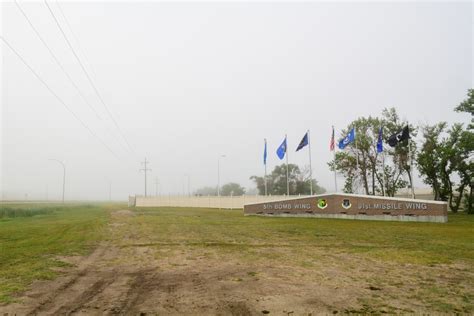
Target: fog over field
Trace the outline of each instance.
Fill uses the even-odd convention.
[[[64,161],[67,169],[66,199],[109,199],[109,182],[112,186],[112,199],[126,199],[129,194],[143,194],[143,180],[140,163],[145,157],[150,161],[149,192],[155,193],[155,177],[159,180],[159,194],[180,194],[189,174],[191,189],[217,185],[217,160],[219,155],[227,155],[221,161],[221,183],[237,182],[248,188],[255,187],[248,177],[263,174],[263,139],[267,138],[269,147],[268,170],[280,163],[274,151],[288,133],[289,161],[302,166],[308,164],[307,148],[295,154],[295,149],[307,129],[311,129],[313,173],[319,184],[333,191],[333,175],[326,163],[332,159],[329,144],[332,124],[338,132],[358,116],[379,115],[384,107],[395,106],[402,117],[415,124],[432,124],[440,121],[469,122],[469,115],[453,111],[473,85],[473,2],[441,3],[420,2],[414,3],[363,2],[339,3],[315,2],[208,3],[124,2],[47,2],[102,98],[103,104],[87,78],[44,2],[17,2],[21,8],[86,98],[92,109],[83,100],[33,30],[15,2],[1,2],[1,35],[74,113],[69,112],[1,40],[1,192],[4,199],[61,199],[62,166],[50,158]],[[425,187],[419,178],[415,182],[416,187]],[[93,136],[77,119],[81,120],[97,137]]]

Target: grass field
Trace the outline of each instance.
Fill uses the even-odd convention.
[[[7,302],[12,300],[11,294],[22,290],[35,279],[53,279],[57,274],[54,269],[68,264],[57,259],[58,257],[76,254],[84,254],[91,250],[103,236],[101,235],[103,228],[107,221],[107,210],[112,206],[84,205],[71,205],[63,206],[56,204],[33,205],[25,204],[1,205],[0,212],[0,302]]]
[[[468,216],[455,214],[450,215],[448,224],[393,222],[379,221],[381,222],[323,219],[248,217],[242,216],[242,211],[222,211],[199,209],[172,208],[166,209],[152,209],[142,208],[135,211],[144,216],[131,219],[134,223],[131,227],[141,227],[135,238],[145,238],[149,242],[165,243],[203,247],[212,246],[247,256],[251,255],[254,249],[265,247],[290,247],[296,250],[302,250],[306,247],[318,247],[334,253],[357,253],[379,260],[394,261],[402,263],[413,263],[428,264],[451,263],[455,261],[464,261],[472,264],[474,259],[474,216]],[[292,256],[292,260],[305,257],[305,252],[301,251],[300,256]],[[262,258],[262,253],[258,252],[257,256]],[[271,253],[272,258],[278,253]]]
[[[69,260],[59,260],[63,256],[86,252],[98,243],[106,246],[94,263],[94,275],[90,271],[89,279],[97,278],[97,284],[107,284],[100,292],[89,294],[80,305],[83,309],[95,305],[127,312],[192,313],[254,314],[270,312],[288,313],[327,312],[395,313],[413,312],[474,313],[474,216],[450,214],[448,223],[379,222],[323,219],[243,217],[242,211],[223,211],[207,209],[165,208],[139,208],[116,212],[122,205],[77,205],[25,217],[0,217],[0,299],[6,303],[16,299],[15,294],[36,279],[52,279],[57,275],[56,268],[63,266],[61,273],[68,274]],[[116,307],[117,300],[132,302]],[[64,302],[78,303],[65,297]],[[105,293],[107,287],[115,290]]]

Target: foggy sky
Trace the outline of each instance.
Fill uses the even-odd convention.
[[[113,199],[126,199],[129,194],[143,194],[143,173],[138,171],[145,156],[150,162],[149,193],[155,194],[155,178],[159,177],[159,194],[181,193],[188,173],[192,189],[217,185],[217,158],[221,153],[227,156],[221,160],[221,183],[237,182],[249,189],[254,186],[248,177],[263,174],[263,139],[267,138],[269,147],[268,170],[280,163],[274,151],[288,133],[289,161],[301,166],[308,165],[307,148],[295,154],[294,150],[307,129],[311,129],[313,170],[314,177],[330,192],[334,189],[333,176],[326,165],[332,156],[328,149],[332,124],[337,132],[359,116],[380,115],[384,107],[395,106],[402,117],[415,124],[432,124],[439,121],[468,122],[469,116],[452,111],[472,86],[473,65],[472,60],[472,2],[420,3],[360,2],[344,3],[306,2],[221,3],[111,2],[60,2],[61,7],[71,28],[69,29],[55,1],[49,3],[132,148],[128,148],[73,56],[44,3],[19,2],[22,8],[103,119],[99,120],[80,98],[13,2],[2,2],[1,33],[51,87],[73,110],[119,157],[114,156],[71,115],[5,45],[1,43],[1,188],[3,198],[59,199],[61,193],[62,167],[50,158],[65,161],[67,168],[66,199],[107,199],[111,182]],[[425,187],[419,178],[414,185]],[[338,178],[340,188],[344,179]]]

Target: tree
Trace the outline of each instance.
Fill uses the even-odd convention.
[[[469,188],[469,192],[464,195],[464,210],[469,214],[474,214],[474,197],[473,193],[474,181],[474,134],[471,130],[466,130],[462,132],[458,145],[461,155],[457,157],[460,161],[457,170],[462,183]]]
[[[470,113],[471,115],[471,124],[468,125],[468,129],[472,130],[473,128],[474,130],[474,89],[468,89],[467,98],[468,96],[468,98],[460,103],[455,109],[456,112],[463,112]]]
[[[289,181],[290,195],[296,195],[301,194],[306,195],[310,195],[309,168],[305,168],[302,170],[295,164],[288,164],[289,176]],[[276,166],[269,176],[267,174],[267,186],[268,194],[273,195],[286,195],[287,191],[286,168],[286,164],[281,164],[283,165]],[[253,176],[249,178],[254,181],[261,196],[265,194],[265,184],[264,177]],[[313,184],[313,194],[319,194],[324,193],[326,190],[318,185],[316,180],[312,178]]]
[[[245,189],[237,183],[231,183],[233,182],[223,185],[220,191],[220,195],[225,196],[240,196],[245,194]]]
[[[464,209],[470,214],[474,214],[474,199],[473,190],[474,182],[473,184],[474,162],[474,132],[473,134],[474,126],[474,89],[468,89],[467,98],[458,105],[454,110],[458,112],[465,112],[471,114],[471,123],[468,125],[467,130],[462,133],[459,144],[461,150],[464,154],[465,160],[460,166],[459,171],[461,179],[469,188],[469,192],[464,195],[465,200]]]
[[[444,142],[443,151],[442,178],[449,191],[449,206],[453,212],[457,212],[461,204],[461,200],[464,194],[464,191],[467,186],[471,186],[471,195],[472,193],[472,178],[474,166],[473,162],[469,160],[469,155],[473,153],[474,140],[473,133],[464,129],[462,124],[454,124],[448,133],[449,135]],[[451,177],[452,174],[456,174],[460,180],[457,184]],[[468,212],[472,212],[472,203],[467,210]],[[472,194],[469,198],[472,198]]]
[[[386,146],[386,156],[389,156],[390,164],[387,172],[388,184],[387,190],[389,196],[394,196],[398,189],[405,187],[409,184],[413,188],[413,163],[415,159],[417,147],[414,138],[417,134],[417,129],[414,125],[410,124],[406,121],[400,119],[394,107],[388,109],[384,109],[382,113],[385,135],[385,141],[392,135],[400,131],[404,127],[409,125],[410,139],[401,143],[394,148]],[[408,179],[408,183],[403,179],[403,175],[407,175]]]
[[[204,187],[197,189],[194,194],[194,195],[201,196],[206,196],[210,195],[213,196],[217,195],[217,187]]]
[[[430,126],[424,126],[422,130],[423,142],[419,153],[416,158],[417,166],[424,183],[429,185],[432,187],[435,200],[447,201],[449,197],[449,190],[446,185],[446,181],[443,181],[442,170],[446,164],[446,158],[444,157],[445,151],[445,145],[441,140],[441,135],[445,132],[447,125],[446,121]]]
[[[367,118],[359,118],[351,123],[346,129],[342,130],[342,137],[348,134],[351,129],[355,127],[356,135],[356,141],[346,146],[344,150],[336,153],[336,170],[344,175],[346,180],[344,187],[344,192],[352,193],[362,187],[367,195],[371,194],[374,195],[379,191],[383,191],[382,182],[378,183],[380,177],[380,181],[383,181],[382,177],[378,173],[378,164],[380,163],[379,154],[376,149],[376,145],[379,129],[383,122],[378,118],[374,118],[370,116]]]
[[[474,148],[474,134],[468,130],[464,129],[463,124],[455,124],[447,131],[447,135],[443,137],[447,124],[443,122],[435,125],[425,127],[423,135],[424,139],[422,150],[417,157],[417,162],[420,173],[423,177],[424,182],[431,185],[436,199],[448,201],[450,208],[453,212],[457,212],[461,204],[464,195],[465,200],[465,210],[469,213],[474,213],[472,202],[474,164],[471,158]],[[470,187],[469,194],[465,194],[465,187]],[[457,183],[456,178],[459,179]]]
[[[461,203],[461,198],[464,196],[466,200],[465,210],[470,214],[474,213],[473,205],[474,165],[474,133],[468,129],[464,129],[462,124],[455,124],[452,129],[450,134],[453,139],[451,143],[453,153],[450,160],[450,166],[459,178],[459,183],[456,189],[457,194],[457,198],[453,204],[457,209]],[[465,193],[465,188],[469,188],[469,193]],[[451,198],[450,201],[450,208],[451,204]]]
[[[406,141],[393,148],[387,146],[384,140],[385,167],[383,169],[382,158],[376,147],[380,127],[383,126],[384,136],[386,140],[389,136],[398,132],[409,123],[400,120],[395,108],[383,109],[381,118],[374,117],[360,118],[350,123],[348,127],[342,131],[341,136],[345,136],[352,128],[356,128],[356,141],[346,146],[345,150],[337,152],[335,160],[329,163],[331,169],[343,174],[345,178],[344,192],[353,193],[362,187],[366,195],[374,195],[379,194],[392,196],[401,188],[406,186],[407,182],[403,179],[403,175],[407,173],[410,183],[412,182],[408,145],[415,147],[412,140]],[[409,126],[410,134],[416,134],[414,126]]]

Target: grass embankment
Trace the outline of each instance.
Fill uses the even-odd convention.
[[[230,262],[236,266],[248,268],[248,278],[256,276],[255,288],[266,282],[287,282],[292,279],[318,285],[323,289],[352,289],[348,298],[356,297],[363,309],[348,309],[347,312],[364,313],[431,311],[445,313],[474,313],[474,275],[471,270],[474,263],[474,215],[450,214],[448,223],[425,223],[296,218],[244,217],[241,210],[228,210],[176,208],[134,208],[135,217],[128,214],[109,216],[108,210],[124,208],[123,204],[113,206],[55,205],[26,212],[31,206],[16,207],[15,216],[23,214],[23,217],[0,217],[0,302],[11,302],[13,293],[23,290],[32,280],[53,278],[55,274],[52,268],[64,265],[57,256],[83,254],[102,238],[126,252],[126,257],[121,250],[110,264],[129,264],[137,254],[147,256],[143,260],[154,263],[160,269],[169,269],[169,265],[180,267],[207,258],[204,266]],[[266,267],[282,267],[285,275],[266,273]],[[108,232],[104,234],[104,227],[108,220],[115,221]],[[236,282],[241,282],[244,277],[240,276]]]
[[[7,302],[12,300],[12,294],[23,289],[35,279],[52,279],[56,274],[52,268],[66,265],[55,258],[58,256],[77,254],[85,254],[102,236],[102,229],[107,220],[107,214],[106,209],[112,206],[96,205],[20,205],[9,204],[0,206],[0,302]]]
[[[424,223],[319,219],[297,218],[281,218],[242,216],[242,211],[221,211],[205,209],[163,208],[151,209],[145,208],[135,210],[142,215],[128,220],[135,222],[133,227],[138,229],[130,233],[138,239],[145,236],[148,242],[176,244],[207,247],[211,246],[229,250],[248,255],[253,253],[257,248],[290,247],[296,255],[305,256],[304,249],[308,247],[323,248],[332,253],[356,253],[366,255],[376,259],[417,264],[436,264],[463,261],[470,264],[474,263],[474,216],[459,214],[449,214],[449,223]],[[264,252],[258,251],[258,256],[265,256]],[[269,253],[273,258],[278,253]]]
[[[110,238],[124,247],[145,247],[152,250],[155,260],[164,264],[168,262],[177,266],[187,264],[203,256],[215,264],[231,262],[240,267],[247,267],[249,275],[257,274],[261,285],[287,279],[316,284],[330,292],[335,287],[352,294],[348,295],[347,300],[356,299],[360,306],[339,304],[326,308],[349,313],[413,313],[417,312],[460,313],[474,313],[474,276],[472,269],[474,262],[474,216],[462,214],[449,214],[449,223],[425,223],[296,218],[244,217],[241,211],[174,208],[136,208],[137,216],[128,217],[123,225],[118,227]],[[267,267],[279,267],[286,271],[281,275],[265,277]],[[187,262],[181,262],[175,258],[183,258],[183,253]]]

